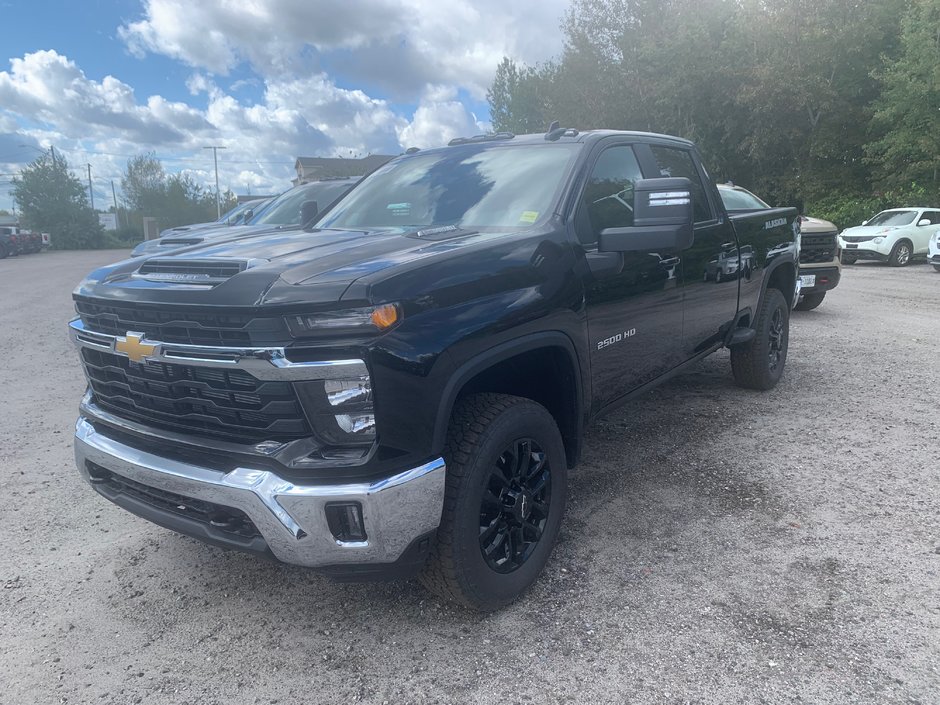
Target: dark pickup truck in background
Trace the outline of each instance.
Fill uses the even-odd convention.
[[[735,381],[765,391],[779,381],[787,356],[789,311],[795,301],[798,259],[796,210],[775,209],[729,217],[691,142],[653,134],[554,128],[545,134],[516,136],[506,133],[454,140],[447,147],[402,155],[367,177],[313,226],[183,249],[170,255],[129,260],[94,271],[74,292],[78,317],[69,324],[89,383],[76,428],[75,453],[81,475],[105,498],[158,524],[220,546],[255,552],[348,580],[415,575],[437,594],[477,609],[494,609],[516,598],[537,578],[549,556],[564,514],[569,470],[577,465],[587,423],[727,345]],[[702,280],[710,260],[748,251],[750,262],[719,282]]]

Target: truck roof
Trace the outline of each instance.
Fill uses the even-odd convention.
[[[667,141],[687,147],[694,146],[691,141],[673,136],[649,132],[602,129],[582,131],[574,128],[555,128],[548,132],[516,135],[510,132],[500,132],[476,135],[469,137],[459,137],[452,140],[442,149],[470,144],[488,145],[564,143],[586,143],[609,137],[615,137],[619,136],[647,140]]]

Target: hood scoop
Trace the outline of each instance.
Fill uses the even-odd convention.
[[[148,259],[142,263],[135,276],[152,281],[172,282],[186,284],[216,285],[251,267],[253,262],[246,260],[218,259],[189,259],[161,258],[157,257]]]

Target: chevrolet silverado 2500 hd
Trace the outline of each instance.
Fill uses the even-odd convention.
[[[80,474],[105,498],[157,524],[220,546],[255,552],[349,580],[414,575],[437,594],[478,609],[493,609],[512,601],[537,579],[551,552],[564,513],[569,469],[577,465],[587,423],[724,346],[730,347],[733,376],[741,386],[772,389],[784,370],[798,265],[796,210],[775,209],[729,217],[691,142],[653,134],[557,128],[538,135],[495,134],[455,140],[447,147],[406,154],[379,168],[313,226],[188,248],[163,256],[124,261],[92,272],[73,293],[79,317],[69,324],[89,383],[76,426],[75,453]],[[715,255],[739,256],[748,252],[748,266],[729,267],[721,282],[702,278]]]

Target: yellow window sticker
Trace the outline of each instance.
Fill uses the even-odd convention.
[[[536,222],[538,217],[539,213],[535,211],[524,211],[518,220],[521,222],[530,224]]]

